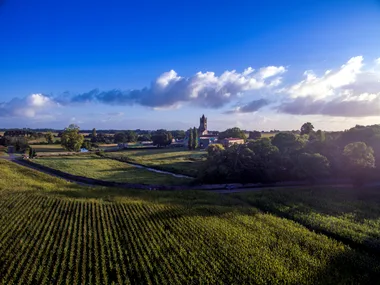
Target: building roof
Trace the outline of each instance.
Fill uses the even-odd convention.
[[[229,137],[231,138],[225,138],[224,140],[232,141],[237,140],[244,140],[240,138],[235,138]]]

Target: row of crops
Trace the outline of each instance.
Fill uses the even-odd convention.
[[[150,201],[126,199],[118,202],[105,202],[101,200],[71,199],[32,192],[4,189],[0,189],[0,284],[279,284],[320,284],[375,283],[380,272],[378,259],[347,247],[322,235],[318,235],[293,222],[260,212],[254,208],[211,205],[154,203]]]

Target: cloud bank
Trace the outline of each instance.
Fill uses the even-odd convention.
[[[345,64],[336,70],[327,70],[322,76],[318,77],[311,71],[304,72],[305,79],[291,86],[282,89],[277,92],[287,95],[282,103],[277,109],[279,112],[297,115],[322,115],[352,117],[380,116],[380,72],[375,68],[370,68],[364,69],[363,57],[359,56],[352,58]],[[379,65],[379,58],[374,62]]]
[[[233,114],[254,113],[266,109],[271,109],[283,114],[300,115],[319,115],[341,117],[359,117],[380,116],[380,58],[366,65],[362,56],[358,56],[350,59],[344,64],[337,68],[327,70],[320,75],[311,70],[305,71],[303,77],[296,83],[288,85],[283,77],[287,70],[282,66],[269,66],[260,68],[256,70],[250,67],[241,72],[234,70],[217,75],[213,72],[199,72],[189,77],[182,77],[173,70],[163,73],[146,88],[134,90],[118,90],[102,91],[95,89],[85,93],[73,95],[65,93],[55,97],[36,93],[20,99],[16,98],[8,102],[0,103],[0,117],[21,117],[34,118],[53,108],[60,106],[67,108],[84,104],[102,104],[114,106],[127,106],[136,105],[143,106],[156,110],[165,110],[179,108],[185,105],[190,105],[204,108],[219,109],[225,114]],[[109,120],[114,119],[115,115],[109,115]]]
[[[284,67],[269,66],[260,69],[256,72],[250,67],[245,70],[241,73],[234,71],[226,71],[218,77],[214,72],[199,72],[190,77],[181,77],[173,70],[164,73],[157,78],[149,87],[138,90],[120,91],[122,90],[112,90],[105,92],[101,92],[98,90],[93,90],[87,93],[80,94],[72,98],[71,103],[94,102],[113,105],[140,105],[159,109],[164,108],[175,108],[179,105],[188,103],[202,107],[218,109],[233,101],[243,93],[247,91],[251,91],[268,88],[269,89],[279,84],[281,79],[279,76],[286,71]]]

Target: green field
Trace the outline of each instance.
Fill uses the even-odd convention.
[[[361,189],[345,188],[324,188],[320,187],[309,189],[279,189],[275,190],[246,193],[233,194],[233,196],[263,210],[272,212],[299,222],[314,229],[323,231],[342,238],[350,242],[359,244],[372,250],[380,251],[380,188],[365,188]]]
[[[112,158],[122,159],[127,161],[136,163],[159,169],[171,172],[178,173],[190,176],[196,176],[199,170],[203,166],[202,161],[206,158],[207,152],[198,150],[192,151],[181,149],[168,148],[166,149],[156,149],[134,150],[129,150],[105,153],[105,156]]]
[[[54,144],[50,145],[46,144],[43,144],[39,145],[31,145],[32,148],[36,150],[37,154],[42,153],[63,153],[68,152],[60,145]]]
[[[157,173],[131,166],[125,163],[110,159],[100,157],[96,155],[79,155],[77,156],[42,157],[33,160],[33,162],[71,174],[81,176],[108,181],[149,184],[168,185],[172,185],[176,184],[178,185],[187,184],[192,180],[184,178],[178,178],[171,175]]]
[[[261,212],[238,199],[224,195],[201,192],[167,192],[120,190],[101,188],[87,188],[78,186],[5,161],[0,161],[0,220],[0,284],[198,284],[376,284],[380,273],[379,260],[344,245],[323,235],[319,235],[291,221]]]

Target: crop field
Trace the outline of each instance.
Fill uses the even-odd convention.
[[[105,156],[112,158],[122,159],[126,161],[132,162],[144,165],[162,170],[195,177],[202,166],[202,161],[207,157],[207,152],[203,151],[192,151],[181,149],[156,149],[134,150],[128,150],[116,152],[105,153]]]
[[[31,145],[32,148],[36,150],[37,154],[40,153],[62,153],[67,152],[61,145],[53,144],[50,145],[46,144],[43,144],[39,145]]]
[[[100,157],[96,155],[79,155],[77,156],[42,157],[32,160],[36,163],[71,174],[81,176],[108,181],[149,184],[168,185],[172,185],[176,184],[179,185],[189,183],[192,179],[178,178],[168,174],[163,174],[152,172],[147,170],[134,167],[125,163],[110,159]]]
[[[346,188],[326,188],[320,187],[308,189],[278,189],[276,190],[234,194],[235,197],[263,210],[272,212],[299,222],[314,229],[324,231],[354,244],[358,244],[367,248],[372,251],[380,252],[380,188],[364,188],[360,189]]]
[[[84,188],[5,161],[0,161],[0,226],[0,284],[207,284],[376,284],[380,272],[379,259],[348,247],[339,242],[310,231],[300,225],[288,220],[264,213],[238,199],[224,195],[201,192],[165,192],[124,190],[101,188]]]

